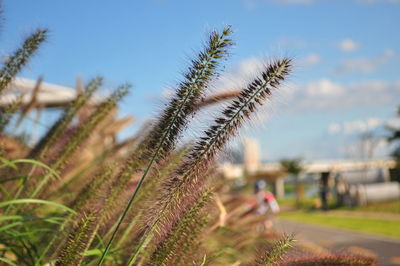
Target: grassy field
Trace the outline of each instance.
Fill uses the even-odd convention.
[[[333,214],[318,212],[313,212],[297,211],[295,212],[284,212],[280,214],[281,218],[293,220],[301,222],[316,224],[333,227],[374,234],[396,238],[400,238],[400,220],[392,219],[381,219],[361,217],[348,217],[338,216],[337,214]]]
[[[353,211],[360,212],[381,213],[385,213],[400,214],[400,200],[391,201],[387,202],[382,202],[370,204],[366,206],[350,207],[339,207],[335,206],[335,202],[332,198],[328,203],[330,209],[343,210]],[[294,198],[286,198],[278,200],[280,206],[288,208],[295,208],[300,209],[305,211],[308,210],[316,210],[316,202],[320,200],[317,196],[313,198],[305,198],[301,203],[297,205]]]
[[[400,214],[400,200],[396,200],[398,201],[384,202],[372,204],[366,206],[362,206],[353,208],[342,208],[344,209],[353,210],[363,212],[368,212],[387,213],[391,213]]]

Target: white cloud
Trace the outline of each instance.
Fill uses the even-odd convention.
[[[345,135],[349,135],[362,133],[370,131],[382,125],[383,123],[381,119],[373,117],[371,117],[365,120],[360,120],[345,122],[343,126],[343,132]]]
[[[345,39],[341,41],[338,44],[339,49],[344,52],[350,52],[358,50],[359,46],[360,46],[359,43],[358,43],[353,40],[349,39]]]
[[[388,63],[392,59],[397,55],[393,50],[389,49],[381,54],[375,57],[369,58],[359,58],[347,59],[342,62],[336,70],[336,72],[340,74],[355,73],[367,73],[374,72],[378,68]]]
[[[396,52],[392,49],[387,49],[383,52],[383,56],[389,57],[393,57],[396,56]]]
[[[396,106],[400,97],[400,82],[389,82],[378,80],[358,82],[346,84],[341,84],[325,78],[319,80],[313,81],[303,84],[294,84],[290,92],[285,99],[284,109],[290,112],[313,111],[340,111],[345,109],[358,108],[368,108],[388,106]]]
[[[304,90],[305,89],[308,96],[313,97],[327,97],[338,96],[342,95],[344,91],[343,87],[337,84],[336,84],[328,79],[321,79],[319,80],[310,82],[304,86]]]
[[[213,85],[219,89],[238,89],[246,85],[249,79],[253,78],[255,74],[259,72],[261,68],[265,65],[266,61],[258,58],[252,57],[253,58],[246,59],[242,61],[237,65],[230,71],[223,74]]]
[[[385,130],[386,134],[380,136],[379,134],[373,133],[374,129],[381,128],[384,126],[392,126],[395,128],[400,128],[400,118],[392,118],[384,120],[373,117],[367,118],[369,119],[347,122],[343,124],[348,127],[342,132],[344,137],[348,139],[347,144],[341,149],[347,150],[346,154],[347,153],[356,157],[366,158],[370,157],[374,158],[382,158],[387,157],[390,151],[394,148],[388,140],[383,136],[387,136],[388,131]],[[355,140],[354,136],[358,137]]]
[[[313,53],[299,59],[300,63],[298,64],[305,66],[312,66],[320,63],[321,61],[321,57],[317,54]]]
[[[372,135],[365,135],[360,137],[357,141],[347,141],[347,143],[339,148],[345,155],[347,157],[355,159],[362,159],[383,158],[387,158],[388,152],[388,142],[384,139],[376,137]]]
[[[240,73],[243,75],[247,77],[252,75],[258,71],[265,65],[265,61],[261,59],[255,58],[251,58],[246,60],[241,61],[236,69],[236,72]]]
[[[338,123],[334,122],[329,125],[327,130],[330,135],[356,136],[367,136],[362,133],[368,133],[366,134],[372,133],[375,129],[382,128],[385,126],[388,126],[392,128],[400,128],[400,118],[392,118],[384,120],[376,117],[369,117],[369,118],[362,120],[346,121],[342,123]],[[376,136],[374,133],[372,136]]]
[[[275,106],[283,111],[291,113],[306,111],[312,112],[317,111],[341,111],[345,109],[364,108],[373,108],[387,106],[397,106],[400,98],[400,80],[396,82],[389,82],[381,80],[374,80],[350,83],[339,83],[327,78],[320,79],[300,84],[288,84],[288,88],[284,88],[275,97]],[[239,63],[236,67],[220,76],[218,80],[212,86],[218,89],[239,89],[246,85],[260,70],[264,66],[266,61],[258,58],[249,58]]]
[[[328,131],[330,135],[335,135],[340,133],[342,129],[342,126],[340,124],[336,123],[331,123],[328,128]]]
[[[400,117],[396,117],[396,118],[389,119],[385,124],[391,128],[400,128]]]
[[[357,121],[345,122],[344,124],[344,128],[343,133],[346,135],[352,135],[352,134],[364,132],[368,130],[368,127],[366,122],[361,120],[355,120]]]

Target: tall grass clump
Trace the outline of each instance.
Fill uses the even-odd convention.
[[[226,144],[229,139],[236,134],[241,125],[250,117],[252,112],[256,111],[257,105],[261,105],[268,96],[272,93],[271,89],[276,88],[289,72],[290,68],[290,60],[284,59],[268,66],[261,74],[260,77],[256,77],[253,82],[243,89],[239,96],[223,111],[222,116],[217,118],[214,123],[204,134],[188,154],[186,159],[173,177],[165,185],[164,193],[157,202],[160,206],[154,213],[152,220],[143,239],[138,246],[130,262],[133,263],[156,233],[161,234],[173,224],[179,218],[182,211],[196,199],[203,189],[206,182],[207,175],[204,175],[207,171],[208,166],[212,163],[216,155]]]
[[[253,79],[239,90],[210,94],[207,89],[217,77],[233,45],[231,27],[226,27],[219,31],[211,31],[203,48],[190,62],[187,70],[176,87],[175,93],[158,116],[132,137],[119,141],[117,134],[131,119],[118,117],[118,104],[127,95],[130,85],[126,84],[117,87],[112,94],[94,101],[93,96],[102,86],[102,77],[91,79],[67,106],[61,108],[60,118],[53,125],[47,125],[48,129],[34,145],[20,143],[12,132],[0,134],[0,260],[5,265],[234,265],[274,265],[284,263],[292,266],[294,259],[284,256],[293,243],[291,238],[255,229],[267,218],[245,211],[243,199],[226,191],[226,179],[221,178],[216,159],[226,146],[253,117],[288,77],[292,70],[291,58],[282,58],[266,64]],[[11,82],[47,37],[47,31],[39,29],[5,62],[0,74],[0,98],[5,90],[13,89]],[[227,107],[220,113],[213,111],[214,122],[210,125],[200,120],[207,129],[196,139],[190,139],[184,132],[197,111],[225,101]],[[19,109],[23,118],[31,108],[40,108],[40,104],[33,98],[27,108],[19,101],[3,107],[1,117],[7,117],[7,122]],[[313,258],[318,262],[361,261],[375,263],[367,258],[333,256]],[[20,157],[11,156],[10,149],[19,151]],[[41,80],[34,91],[40,92]]]
[[[148,162],[135,190],[129,200],[107,245],[104,253],[100,261],[101,264],[111,245],[137,194],[149,172],[151,171],[151,167],[169,153],[174,148],[176,140],[187,123],[188,117],[193,111],[196,102],[202,95],[208,83],[215,74],[215,70],[218,65],[218,59],[222,58],[227,52],[227,47],[231,46],[232,42],[228,37],[231,33],[230,27],[226,27],[221,34],[215,31],[211,33],[208,43],[204,50],[198,54],[198,58],[194,59],[188,71],[184,76],[185,79],[179,85],[176,94],[168,104],[151,131],[138,148],[139,158],[139,162],[147,160]]]
[[[96,90],[101,86],[102,82],[102,78],[98,77],[89,82],[85,88],[83,93],[79,94],[73,102],[66,108],[61,116],[58,121],[54,123],[50,129],[47,132],[33,148],[28,156],[32,158],[43,159],[43,156],[46,155],[47,150],[53,146],[57,141],[57,140],[63,133],[67,128],[73,119],[78,113],[80,109],[84,106],[91,97]]]

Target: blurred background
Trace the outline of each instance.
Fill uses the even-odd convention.
[[[35,143],[45,131],[46,126],[57,119],[63,106],[75,97],[77,88],[97,74],[105,75],[107,88],[125,81],[133,82],[134,88],[120,107],[120,117],[134,116],[124,122],[132,122],[114,137],[123,140],[138,131],[139,127],[155,114],[176,85],[193,52],[200,48],[199,37],[210,30],[231,24],[237,44],[219,78],[209,89],[210,93],[239,89],[267,61],[283,55],[293,58],[295,69],[291,78],[258,118],[256,130],[244,130],[237,142],[230,146],[226,155],[220,158],[220,171],[235,192],[252,194],[253,185],[262,180],[277,199],[281,209],[279,221],[273,223],[283,231],[297,231],[303,239],[323,247],[383,257],[384,265],[400,264],[400,186],[400,75],[400,37],[398,30],[400,23],[400,0],[282,0],[184,1],[155,0],[138,2],[128,1],[4,1],[0,55],[3,59],[36,26],[48,27],[51,31],[49,41],[14,82],[14,90],[31,92],[40,77],[44,89],[39,95],[41,107],[30,110],[25,121],[11,132],[28,143]],[[308,224],[327,225],[337,229],[319,229]],[[13,92],[3,99],[3,104],[13,98]],[[347,233],[339,230],[351,230],[363,233]],[[200,117],[207,118],[207,110]],[[100,95],[109,93],[105,88]]]

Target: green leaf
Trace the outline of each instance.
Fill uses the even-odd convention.
[[[60,224],[60,221],[62,221],[66,219],[67,218],[59,217],[45,217],[27,216],[22,216],[14,215],[12,216],[0,216],[0,223],[1,221],[14,220],[19,220],[25,222],[39,221],[43,221],[56,224]]]
[[[10,260],[6,258],[2,257],[0,257],[0,261],[1,261],[9,265],[16,266],[18,265],[16,264]]]
[[[0,157],[0,161],[3,162],[3,166],[2,164],[0,167],[1,168],[8,166],[9,166],[16,170],[18,169],[16,165],[8,160],[2,157]]]
[[[42,162],[31,159],[16,159],[12,161],[7,161],[1,160],[5,163],[1,165],[0,164],[0,169],[6,167],[13,167],[14,169],[18,169],[15,164],[20,163],[26,163],[35,165],[46,169],[47,170],[54,176],[58,179],[60,180],[61,178],[58,174],[58,173],[48,166]]]
[[[76,212],[62,204],[50,201],[37,199],[14,199],[16,200],[12,200],[3,202],[0,203],[0,208],[6,206],[17,204],[42,204],[56,207],[68,212],[72,214],[76,214]]]

